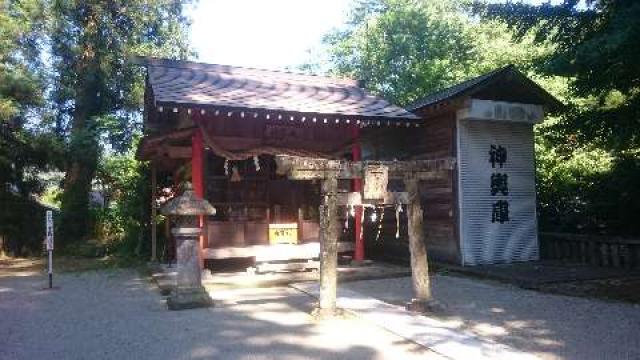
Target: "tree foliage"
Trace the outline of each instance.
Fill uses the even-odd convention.
[[[40,104],[43,100],[42,96],[43,80],[39,67],[40,63],[39,58],[42,37],[44,30],[44,5],[38,0],[25,1],[4,0],[0,2],[0,120],[4,123],[11,122],[17,126],[29,107]]]
[[[144,231],[149,229],[149,208],[151,201],[151,192],[148,165],[135,159],[138,137],[128,151],[122,154],[114,154],[102,158],[99,164],[97,174],[97,181],[103,190],[107,206],[94,210],[95,226],[93,230],[95,238],[106,244],[111,253],[130,254],[140,255],[143,250],[149,250],[142,245],[148,243],[142,240],[149,238]]]
[[[570,88],[573,98],[589,100],[571,104],[571,110],[556,128],[568,136],[575,136],[582,144],[593,143],[619,153],[637,152],[640,147],[640,43],[640,2],[632,0],[591,0],[585,4],[575,0],[568,0],[558,5],[546,3],[537,6],[521,3],[493,4],[477,4],[476,9],[484,18],[504,20],[516,32],[517,37],[532,36],[538,42],[551,40],[556,46],[554,51],[538,60],[538,68],[546,74],[564,76],[570,79]]]
[[[527,38],[520,42],[513,41],[505,25],[497,21],[479,23],[470,17],[468,2],[449,0],[443,1],[401,0],[369,0],[357,2],[352,10],[349,22],[345,28],[334,31],[325,37],[324,42],[329,53],[330,73],[366,80],[365,85],[374,92],[396,103],[408,104],[430,93],[513,62],[526,71],[532,59],[550,51],[550,46],[531,46],[533,39]]]
[[[87,214],[89,195],[99,161],[101,147],[100,138],[111,139],[114,150],[128,149],[134,131],[129,130],[141,119],[138,113],[142,102],[144,79],[142,70],[130,61],[134,55],[153,55],[174,58],[184,58],[189,54],[186,43],[188,22],[182,12],[187,1],[173,0],[95,0],[89,1],[67,0],[55,0],[52,7],[52,29],[51,38],[55,80],[53,87],[53,99],[58,114],[56,125],[58,132],[66,137],[68,146],[60,232],[61,238],[66,241],[78,240],[87,236],[89,229]]]
[[[0,236],[4,239],[0,253],[4,251],[18,255],[38,249],[41,238],[39,231],[33,231],[34,214],[40,214],[42,209],[30,196],[43,189],[38,177],[39,172],[48,169],[60,152],[60,144],[49,134],[38,131],[30,126],[34,120],[42,115],[41,108],[45,101],[43,90],[46,80],[40,55],[43,45],[42,40],[46,30],[45,4],[39,0],[0,0]]]
[[[6,191],[8,185],[24,195],[36,190],[39,184],[30,169],[42,169],[48,162],[47,152],[49,145],[44,137],[40,137],[24,128],[25,124],[43,102],[44,77],[40,69],[41,63],[39,57],[42,37],[44,30],[44,5],[39,1],[19,1],[1,0],[0,5],[0,177],[1,191]]]

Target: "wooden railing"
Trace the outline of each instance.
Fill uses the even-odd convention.
[[[636,269],[640,268],[640,239],[631,239],[615,237],[603,236],[582,235],[558,233],[541,233],[539,238],[540,240],[540,250],[542,259],[555,259],[570,260],[599,266],[624,268],[629,269]]]

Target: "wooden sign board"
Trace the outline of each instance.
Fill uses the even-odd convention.
[[[388,179],[389,177],[388,167],[383,165],[366,165],[364,168],[364,179],[363,198],[366,200],[376,200],[378,201],[383,200],[387,192]]]
[[[269,241],[271,245],[284,244],[298,244],[298,223],[288,223],[286,224],[269,224]]]
[[[53,219],[53,215],[51,210],[47,210],[46,213],[46,251],[50,251],[54,250],[54,240]]]

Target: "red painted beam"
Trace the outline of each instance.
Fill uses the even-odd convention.
[[[355,247],[354,260],[359,261],[364,260],[364,240],[362,234],[362,216],[363,210],[362,206],[356,206],[355,209],[354,229],[355,237]],[[362,158],[360,142],[360,128],[357,126],[353,126],[352,129],[353,140],[352,153],[352,161],[360,161]],[[357,192],[361,192],[362,188],[362,179],[352,179],[352,191]]]
[[[204,197],[204,176],[203,172],[204,168],[204,150],[203,137],[200,129],[196,129],[192,137],[192,160],[191,175],[194,193],[201,198]],[[200,241],[200,254],[201,268],[204,269],[204,263],[203,252],[205,237],[204,233],[200,235],[199,243]],[[199,227],[204,230],[204,216],[199,216]]]

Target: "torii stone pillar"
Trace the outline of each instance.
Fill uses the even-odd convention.
[[[404,179],[405,189],[408,194],[408,232],[412,273],[412,283],[414,298],[406,306],[408,311],[423,312],[436,310],[439,305],[432,299],[429,275],[428,262],[424,233],[423,220],[423,214],[419,186],[419,179],[409,176]]]
[[[319,306],[315,311],[315,315],[320,318],[325,318],[334,316],[336,311],[337,280],[337,242],[338,236],[337,205],[337,185],[338,181],[336,177],[330,177],[322,181],[322,203],[320,206],[320,287]]]
[[[177,216],[177,226],[171,231],[176,240],[177,284],[167,303],[170,310],[179,310],[213,306],[213,302],[202,285],[201,280],[200,237],[202,230],[199,226],[199,218],[204,215],[215,215],[215,209],[206,201],[196,196],[190,183],[186,182],[184,186],[183,194],[169,201],[162,209],[163,215]]]
[[[362,205],[360,193],[354,193],[353,199],[340,200],[337,191],[337,179],[366,178],[367,173],[377,172],[383,175],[368,185],[366,180],[362,197],[365,201],[372,200],[376,205],[391,204],[408,204],[409,232],[414,298],[407,306],[407,310],[421,312],[434,310],[439,306],[431,297],[430,284],[428,274],[428,263],[423,224],[423,216],[419,191],[419,181],[440,178],[455,167],[455,159],[447,158],[432,160],[386,161],[356,161],[317,159],[283,156],[276,156],[278,174],[287,174],[290,179],[299,180],[322,180],[322,192],[323,202],[320,208],[320,237],[321,244],[320,263],[320,307],[314,311],[322,317],[334,315],[336,311],[337,257],[337,206]],[[386,192],[387,178],[403,179],[405,183],[406,193]],[[368,197],[368,188],[378,195]]]

